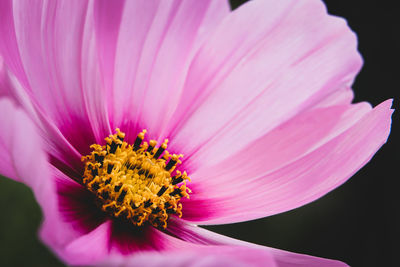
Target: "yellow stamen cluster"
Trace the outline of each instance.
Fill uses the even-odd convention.
[[[83,182],[87,189],[96,195],[102,210],[114,217],[126,219],[136,226],[140,226],[147,222],[156,227],[164,229],[167,227],[167,221],[170,215],[174,214],[180,217],[182,216],[182,205],[179,201],[183,197],[189,197],[190,190],[186,186],[186,182],[189,178],[186,173],[175,170],[177,164],[181,163],[180,159],[183,155],[170,155],[166,149],[168,142],[167,138],[157,149],[155,140],[143,142],[146,130],[139,133],[133,145],[123,142],[125,134],[116,128],[116,134],[105,137],[106,145],[101,146],[97,144],[91,145],[92,151],[90,155],[82,157],[85,167]]]

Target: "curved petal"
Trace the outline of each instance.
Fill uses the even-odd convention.
[[[9,70],[4,64],[3,60],[0,56],[0,96],[3,96],[12,99],[15,104],[23,109],[31,120],[34,122],[41,136],[43,136],[45,144],[44,148],[49,154],[51,163],[73,176],[76,176],[81,170],[81,155],[62,134],[55,124],[53,120],[36,105],[31,99],[26,91],[18,80]]]
[[[16,107],[10,100],[3,98],[0,101],[0,123],[2,127],[0,134],[0,173],[14,180],[24,183],[31,188],[35,196],[43,211],[44,219],[42,226],[48,229],[54,236],[61,232],[57,222],[57,207],[55,190],[55,186],[52,179],[51,172],[44,147],[44,143],[39,134],[34,124],[26,114],[21,109]]]
[[[76,234],[72,234],[70,239],[75,238],[83,234],[86,234],[94,229],[107,220],[106,215],[97,208],[95,196],[88,191],[85,187],[69,178],[58,170],[54,169],[53,171],[56,183],[58,209],[60,217],[60,220],[71,226],[71,230]],[[66,242],[71,240],[67,240]]]
[[[58,255],[66,262],[73,265],[89,265],[98,264],[102,262],[111,262],[120,259],[125,259],[129,256],[145,252],[156,251],[160,253],[166,251],[189,248],[195,245],[189,243],[168,235],[150,226],[142,227],[137,228],[127,223],[115,220],[108,220],[87,233],[79,235],[68,243],[61,247],[52,247]]]
[[[221,266],[229,266],[240,267],[250,266],[277,267],[272,256],[265,250],[236,246],[203,246],[192,249],[183,249],[179,251],[170,251],[161,253],[153,252],[147,252],[136,255],[127,259],[120,260],[116,260],[99,265],[102,266],[117,266],[122,267],[126,266],[135,267],[143,266],[154,267],[161,267],[166,266],[166,262],[170,266],[216,267]]]
[[[340,105],[351,104],[352,101],[354,97],[354,93],[350,87],[346,86],[344,86],[344,87],[335,91],[331,94],[322,100],[316,105],[315,104],[314,108],[328,107],[331,106]]]
[[[157,265],[160,261],[142,256],[136,259],[136,255],[151,255],[157,258],[170,259],[174,254],[174,261],[185,263],[197,259],[201,250],[204,257],[204,264],[210,264],[214,262],[226,263],[237,262],[238,266],[243,266],[247,263],[252,263],[256,266],[264,266],[258,263],[261,259],[265,263],[270,261],[272,267],[272,259],[267,251],[246,248],[242,246],[236,248],[227,246],[209,247],[201,243],[183,239],[178,235],[171,235],[167,232],[162,232],[152,227],[148,226],[138,228],[118,220],[109,220],[99,211],[91,194],[80,185],[70,180],[61,173],[55,169],[57,191],[58,213],[54,215],[53,222],[62,227],[56,229],[55,225],[45,224],[42,230],[42,237],[61,258],[70,265],[90,265],[103,263],[107,266],[126,266],[123,264],[131,263],[130,258],[135,262],[148,261],[147,265],[152,264]],[[55,239],[54,235],[62,235],[62,238]],[[148,252],[157,252],[152,254]],[[58,229],[62,229],[61,233]]]
[[[103,137],[110,132],[105,107],[105,99],[99,77],[99,73],[95,55],[95,47],[92,9],[88,8],[88,1],[37,1],[34,5],[29,1],[12,1],[4,0],[2,4],[1,30],[5,33],[0,40],[0,53],[4,58],[5,63],[21,83],[35,106],[52,119],[65,137],[79,151],[86,154],[89,145]],[[3,29],[3,25],[7,26],[9,30]]]
[[[128,137],[135,138],[135,132],[131,133],[130,131],[140,131],[146,127],[154,138],[158,137],[178,103],[183,81],[190,62],[195,52],[210,32],[229,11],[228,1],[217,1],[207,0],[201,1],[190,0],[186,1],[126,1],[123,8],[115,8],[109,17],[110,12],[98,12],[98,31],[109,30],[103,38],[109,41],[108,46],[116,49],[115,54],[109,54],[108,63],[115,58],[115,63],[107,66],[108,73],[112,73],[114,82],[113,101],[114,112],[113,127],[119,127],[126,132]],[[97,1],[98,10],[108,10],[109,1]],[[104,21],[109,21],[108,25],[117,20],[112,29],[102,27]],[[117,30],[119,25],[119,36],[113,35]]]
[[[4,97],[12,99],[16,105],[24,109],[28,116],[32,116],[34,113],[34,109],[28,95],[15,77],[10,73],[9,69],[5,66],[3,58],[0,55],[0,97]]]
[[[108,255],[109,251],[108,245],[109,241],[110,231],[110,227],[111,221],[107,221],[97,227],[97,228],[85,235],[83,235],[69,243],[65,248],[59,250],[58,252],[63,260],[68,263],[74,265],[92,265],[97,262],[104,259]]]
[[[229,223],[254,219],[271,215],[289,210],[306,204],[322,196],[343,183],[371,159],[374,154],[386,141],[390,131],[392,109],[390,109],[392,100],[388,100],[371,110],[364,106],[352,106],[341,111],[334,107],[324,110],[316,109],[307,116],[288,123],[266,135],[247,147],[236,155],[212,167],[203,169],[192,174],[192,186],[193,192],[190,200],[185,200],[183,214],[185,219],[201,224],[208,224]],[[343,114],[338,122],[331,122],[337,120],[338,112]]]
[[[189,69],[180,102],[166,135],[171,137],[171,146],[184,153],[188,164],[194,168],[206,161],[210,160],[217,162],[240,150],[249,143],[302,111],[312,107],[336,90],[350,85],[361,66],[362,61],[356,49],[357,45],[356,37],[351,31],[343,19],[327,15],[326,8],[320,0],[293,1],[259,1],[255,0],[245,4],[230,14],[204,44],[194,58]]]
[[[57,201],[56,211],[51,214],[52,224],[46,223],[42,226],[41,233],[42,239],[64,260],[70,264],[79,265],[84,265],[91,264],[116,256],[126,256],[138,251],[150,251],[168,249],[179,247],[191,246],[188,243],[167,235],[149,226],[138,228],[124,222],[115,220],[110,220],[97,206],[95,197],[81,185],[73,181],[68,177],[57,169],[53,168],[53,174],[56,184],[56,194],[54,197]]]
[[[43,223],[40,230],[40,236],[44,243],[50,247],[53,251],[57,251],[73,240],[82,235],[82,228],[78,228],[81,226],[70,218],[73,216],[67,217],[68,212],[70,212],[66,206],[62,193],[60,197],[60,192],[62,189],[71,189],[76,183],[73,182],[57,169],[51,166],[50,171],[50,175],[53,186],[51,193],[51,198],[50,196],[45,200],[50,203],[54,203],[54,208],[51,210],[45,209],[43,205],[41,205],[45,218],[47,218]],[[88,218],[91,214],[86,214],[84,219]],[[83,206],[88,205],[83,202]],[[64,193],[68,190],[64,190],[63,193]]]
[[[12,71],[19,79],[26,89],[29,83],[24,70],[19,49],[15,32],[14,17],[12,10],[12,1],[6,0],[0,2],[0,36],[2,36],[0,43],[0,55],[5,58],[5,59]]]
[[[317,267],[321,266],[334,267],[342,267],[349,266],[344,263],[339,261],[327,259],[301,254],[290,252],[262,246],[238,240],[221,235],[190,224],[184,223],[181,221],[172,221],[168,229],[171,233],[179,237],[183,240],[199,244],[207,244],[215,248],[227,246],[242,247],[246,247],[250,249],[257,249],[251,253],[253,253],[262,255],[261,251],[268,253],[270,258],[275,262],[273,266],[282,267]],[[262,261],[258,262],[252,263],[256,266],[269,266],[262,264]]]
[[[107,221],[89,233],[74,240],[61,251],[58,252],[64,260],[70,264],[78,265],[115,266],[158,266],[165,265],[165,260],[168,260],[168,265],[173,266],[187,266],[196,263],[196,266],[219,266],[224,263],[235,266],[275,266],[274,259],[268,251],[260,248],[244,246],[220,244],[216,245],[205,243],[194,243],[189,240],[184,240],[178,235],[179,239],[170,236],[151,227],[147,228],[139,228],[133,231],[139,231],[132,236],[132,225],[128,225],[130,229],[121,229],[117,222]],[[117,239],[116,231],[122,233],[126,243],[122,246],[130,245],[129,250],[120,246],[124,243]]]
[[[171,220],[168,231],[179,239],[166,234],[152,228],[148,229],[142,229],[138,232],[130,227],[129,230],[119,223],[109,221],[89,227],[85,232],[71,234],[76,229],[71,222],[65,222],[65,213],[63,218],[60,213],[71,212],[71,209],[65,210],[65,204],[60,194],[65,198],[68,194],[66,188],[76,188],[70,191],[78,190],[79,186],[70,181],[58,171],[54,170],[57,182],[58,202],[59,207],[55,210],[55,190],[52,183],[45,178],[50,178],[50,172],[46,174],[47,165],[45,160],[40,161],[40,149],[34,148],[37,172],[29,168],[29,177],[23,167],[19,169],[23,175],[18,177],[28,177],[32,179],[22,179],[32,187],[39,202],[44,209],[45,221],[41,230],[42,237],[63,259],[72,264],[92,264],[97,261],[106,261],[108,266],[117,262],[116,267],[128,263],[120,259],[136,251],[163,251],[167,254],[133,254],[133,264],[145,261],[156,266],[160,263],[161,258],[170,260],[177,263],[190,263],[202,256],[201,264],[207,265],[219,263],[234,264],[245,267],[248,263],[258,266],[286,266],[278,264],[284,263],[307,264],[304,266],[317,266],[322,263],[331,265],[326,266],[343,266],[332,261],[270,249],[257,247],[247,248],[247,244],[238,241],[233,242],[225,240],[222,236],[216,235],[194,226]],[[23,119],[3,121],[3,125],[10,126],[11,123],[20,122],[27,122],[23,125],[25,132],[20,129],[19,133],[30,133],[30,137],[39,136],[29,129],[29,124],[34,127],[30,120],[8,100],[1,100],[0,105],[2,111],[12,114],[21,115]],[[80,209],[89,202],[81,199],[78,194],[69,194],[71,201],[79,201],[79,207],[74,207]],[[22,144],[32,144],[37,145],[41,143],[40,137],[35,143],[26,141],[25,135],[15,135]],[[81,219],[88,215],[78,212]],[[8,144],[13,142],[4,142],[6,134],[2,138],[2,143]],[[33,180],[32,175],[38,178]],[[64,210],[59,208],[64,206]],[[33,162],[29,160],[25,162]]]
[[[0,132],[0,173],[5,176],[20,182],[26,183],[29,186],[34,187],[47,181],[45,177],[41,182],[41,168],[43,168],[44,175],[46,178],[47,164],[47,156],[43,149],[43,144],[40,136],[38,135],[36,127],[22,109],[16,107],[10,99],[4,98],[0,98],[0,124],[3,128]]]

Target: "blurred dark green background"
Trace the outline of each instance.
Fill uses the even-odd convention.
[[[376,155],[371,162],[360,171],[347,183],[319,200],[301,208],[279,215],[244,223],[220,226],[206,227],[209,229],[237,238],[282,249],[345,261],[352,266],[395,266],[395,246],[400,238],[399,231],[400,220],[399,215],[400,194],[397,186],[398,170],[395,166],[399,163],[399,143],[398,114],[395,113],[392,131],[389,141]],[[400,46],[398,35],[398,21],[395,17],[394,1],[379,4],[374,1],[346,1],[331,0],[325,1],[330,13],[346,18],[352,29],[359,35],[359,48],[365,60],[365,65],[354,86],[357,101],[367,101],[375,105],[389,98],[398,97],[398,68],[394,61],[399,59],[398,50]],[[37,238],[37,232],[41,219],[40,209],[36,203],[30,190],[23,185],[0,177],[0,266],[63,266]],[[234,8],[244,1],[232,1]],[[395,99],[395,107],[399,100]]]

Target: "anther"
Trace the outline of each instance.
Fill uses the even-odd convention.
[[[149,148],[148,146],[147,152],[152,153],[152,152],[154,148],[157,144],[158,143],[154,140],[151,140],[149,143]]]
[[[171,196],[179,195],[182,196],[181,194],[181,190],[179,188],[175,188],[173,192],[170,193]]]
[[[147,208],[151,206],[152,204],[150,200],[147,200],[144,204],[144,208]]]
[[[95,160],[97,162],[101,164],[102,167],[103,163],[105,157],[103,156],[97,155],[99,154],[94,154]]]
[[[107,173],[110,174],[111,174],[112,171],[114,166],[113,164],[108,164],[107,169]]]
[[[177,212],[173,209],[166,209],[166,212],[169,214],[173,214]]]
[[[168,151],[165,151],[165,152],[162,158],[165,162],[166,161],[169,159],[170,155]]]
[[[144,130],[140,133],[139,133],[134,143],[134,147],[133,148],[135,151],[138,150],[142,142],[147,131],[145,130]]]
[[[172,184],[175,185],[182,182],[184,179],[183,180],[182,176],[174,176],[172,179]]]
[[[127,169],[133,170],[137,167],[135,165],[131,163],[127,163],[126,166]]]
[[[158,196],[162,196],[168,188],[169,187],[163,186],[159,191],[157,194]]]
[[[179,157],[183,156],[181,155],[176,155],[174,154],[171,158],[167,165],[166,165],[165,169],[168,171],[172,169],[178,161]]]
[[[157,208],[153,209],[152,214],[156,214],[162,211],[161,210],[158,206]]]
[[[119,128],[116,129],[117,133],[117,138],[122,142],[123,141],[125,137],[125,133],[121,132]]]
[[[127,193],[126,189],[125,191],[124,189],[120,194],[117,200],[118,202],[122,202],[124,199]]]
[[[154,154],[154,158],[157,159],[158,159],[165,150],[167,147],[168,139],[165,139],[164,143],[162,143],[162,144],[158,149],[156,153]]]
[[[98,169],[92,169],[91,172],[93,177],[96,177],[98,174]]]
[[[114,141],[113,141],[109,147],[111,147],[109,149],[109,153],[110,153],[114,154],[116,151],[118,146],[117,145]]]

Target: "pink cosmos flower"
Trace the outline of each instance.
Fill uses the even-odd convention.
[[[0,173],[31,187],[45,215],[40,233],[42,240],[67,263],[75,265],[136,266],[186,265],[194,263],[200,266],[216,265],[263,266],[347,266],[341,262],[292,253],[242,242],[213,233],[197,226],[247,221],[283,212],[306,204],[322,196],[343,183],[369,160],[386,141],[391,123],[391,99],[373,108],[367,103],[352,104],[351,85],[362,64],[355,36],[342,19],[327,15],[324,5],[320,0],[254,0],[231,13],[228,3],[222,0],[152,1],[20,1],[2,0],[0,4],[0,126]]]

